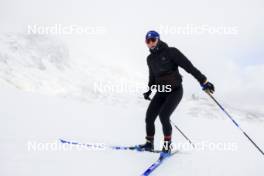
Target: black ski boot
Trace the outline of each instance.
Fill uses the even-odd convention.
[[[162,152],[160,154],[160,159],[163,159],[171,155],[171,140],[167,141],[168,140],[165,140],[162,148]]]
[[[170,140],[168,141],[164,141],[163,147],[162,148],[162,152],[165,153],[171,153],[171,141]]]
[[[154,140],[152,139],[146,139],[146,142],[147,143],[136,146],[136,149],[139,151],[154,151]]]

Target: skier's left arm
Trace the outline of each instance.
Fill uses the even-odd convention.
[[[200,84],[202,86],[203,90],[207,90],[211,92],[209,93],[213,93],[214,91],[214,85],[208,81],[207,80],[206,76],[199,71],[191,62],[188,58],[177,49],[176,48],[172,48],[174,49],[175,57],[173,57],[176,64],[180,66],[182,68],[187,72],[189,73],[194,77],[195,77]]]

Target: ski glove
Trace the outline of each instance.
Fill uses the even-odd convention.
[[[148,92],[143,93],[144,99],[149,100],[151,100],[150,97],[149,97],[152,92],[150,89]]]
[[[204,91],[209,91],[210,93],[214,93],[215,89],[213,84],[207,81],[206,82],[202,84],[202,87]]]

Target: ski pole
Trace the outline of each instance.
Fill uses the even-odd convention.
[[[182,130],[180,130],[180,129],[174,122],[170,121],[173,125],[182,135],[192,146],[194,149],[195,147],[195,146],[188,137],[184,134]]]
[[[248,135],[238,124],[232,117],[223,107],[214,97],[208,90],[205,90],[205,91],[211,98],[220,108],[229,118],[235,125],[247,138],[259,151],[259,153],[260,151],[263,156],[264,154],[264,153],[260,148]]]

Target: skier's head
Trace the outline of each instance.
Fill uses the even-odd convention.
[[[151,30],[152,31],[148,31],[145,37],[145,41],[149,49],[153,49],[157,46],[159,39],[160,41],[160,36],[158,32]]]

